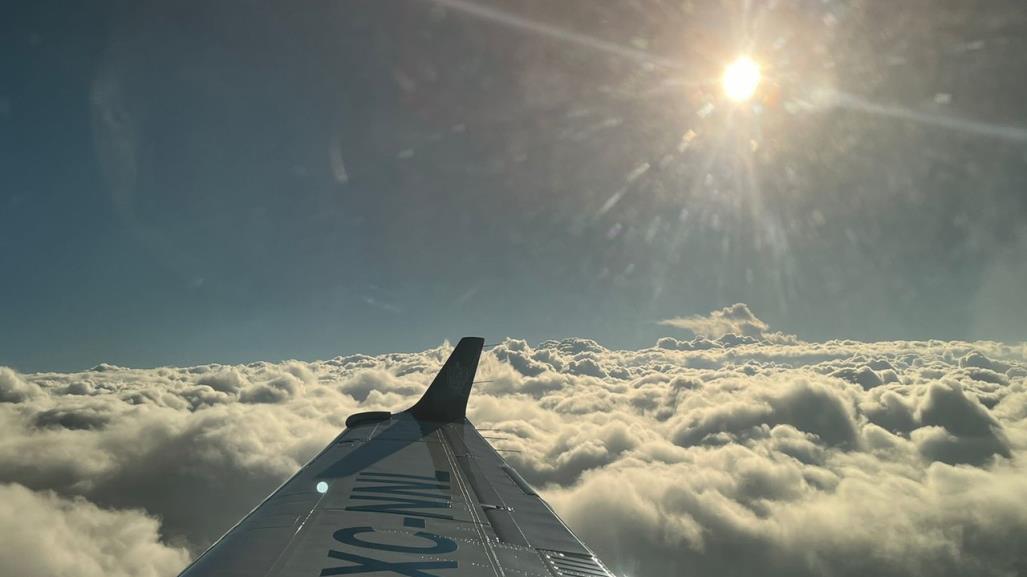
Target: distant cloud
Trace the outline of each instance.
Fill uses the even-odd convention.
[[[584,337],[536,344],[508,338],[484,354],[468,415],[477,425],[491,429],[495,445],[616,572],[639,576],[686,574],[749,575],[1027,575],[1027,469],[1027,348],[990,342],[803,342],[774,333],[743,304],[674,324],[700,335],[690,341],[667,337],[645,350],[610,350]],[[20,374],[0,367],[0,575],[174,575],[192,555],[201,550],[338,433],[350,413],[369,409],[402,410],[417,398],[449,352],[445,346],[418,353],[345,356],[323,361],[140,370],[104,365],[79,373]],[[32,519],[32,532],[26,532],[20,519]]]
[[[699,337],[710,339],[720,339],[726,337],[732,337],[736,340],[740,339],[761,339],[776,342],[792,342],[796,340],[794,336],[769,332],[769,326],[752,312],[746,304],[738,303],[712,312],[708,315],[696,315],[685,317],[677,317],[660,321],[659,324],[689,331]]]

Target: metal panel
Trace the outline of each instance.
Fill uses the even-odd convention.
[[[540,551],[547,565],[556,576],[563,577],[614,577],[597,558],[591,555],[572,555],[557,551]]]
[[[499,495],[521,533],[532,547],[576,554],[592,556],[592,552],[570,531],[563,522],[526,482],[522,482],[531,491],[530,495],[505,469],[511,469],[505,461],[484,439],[470,423],[447,425],[446,437],[452,440],[458,437],[459,443],[473,459],[476,467],[491,489]]]
[[[420,423],[406,412],[378,422],[363,424],[344,432],[182,574],[189,577],[310,577],[366,573],[435,577],[504,575],[510,577],[609,577],[609,573],[537,494],[468,423]]]

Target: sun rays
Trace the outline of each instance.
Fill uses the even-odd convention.
[[[726,67],[722,79],[722,83],[725,94],[730,100],[740,103],[748,101],[754,96],[761,81],[761,71],[759,65],[751,58],[747,56],[740,56]]]

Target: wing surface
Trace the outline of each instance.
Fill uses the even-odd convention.
[[[481,338],[463,338],[421,400],[407,412],[392,414],[381,412],[357,414],[349,418],[344,432],[188,567],[180,577],[317,577],[370,574],[415,577],[509,576],[514,577],[604,577],[612,574],[568,528],[522,477],[509,466],[463,415],[483,343]]]

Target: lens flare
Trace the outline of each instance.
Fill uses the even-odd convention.
[[[755,93],[761,79],[761,74],[759,66],[756,62],[747,56],[741,56],[727,66],[724,72],[722,82],[726,96],[731,100],[737,102],[744,102],[750,99]]]

